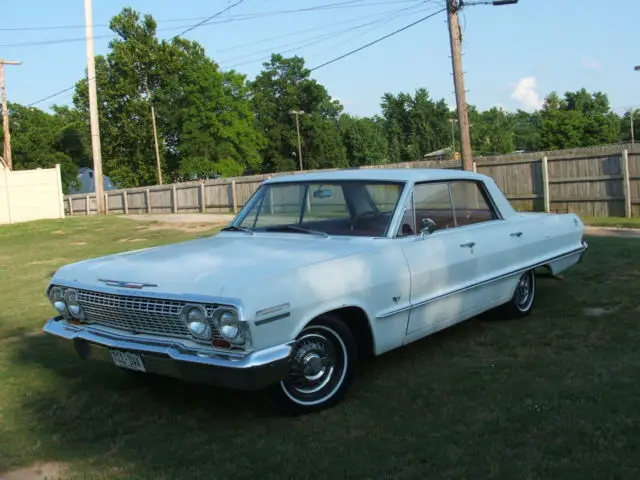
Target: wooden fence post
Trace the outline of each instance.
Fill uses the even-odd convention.
[[[236,184],[235,180],[232,180],[231,184],[232,196],[232,208],[234,213],[237,213],[237,199]]]
[[[549,183],[548,160],[547,156],[542,157],[542,178],[543,186],[542,184],[543,192],[544,211],[548,213],[550,212],[550,202]]]
[[[90,213],[90,197],[88,194],[86,197],[85,212],[85,214],[88,216]]]
[[[477,165],[476,161],[473,161],[472,165],[473,169],[473,172],[476,173],[477,173]]]
[[[177,199],[177,193],[175,184],[173,184],[172,187],[172,207],[173,213],[177,213],[178,212]]]
[[[621,168],[623,179],[623,190],[625,205],[625,216],[630,219],[632,215],[631,198],[630,180],[629,167],[629,163],[628,150],[624,149],[622,153],[621,160]]]
[[[145,191],[145,200],[147,213],[150,214],[151,212],[150,192],[150,191],[148,188]]]
[[[204,182],[201,182],[200,185],[200,191],[199,189],[200,195],[200,209],[201,213],[205,213],[206,209],[205,187],[205,186]]]
[[[104,195],[105,214],[106,215],[110,214],[109,213],[109,196],[107,192],[105,192]]]
[[[127,213],[128,215],[128,194],[126,189],[123,193],[123,206],[125,216]]]
[[[73,216],[74,213],[73,208],[73,201],[72,197],[68,197],[69,209],[69,215],[72,216]]]

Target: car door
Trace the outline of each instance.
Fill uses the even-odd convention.
[[[399,230],[401,246],[409,267],[411,282],[410,297],[411,309],[407,326],[407,335],[419,337],[439,328],[440,324],[452,322],[461,317],[471,307],[466,300],[464,290],[477,276],[477,259],[474,249],[474,235],[471,229],[458,229],[455,225],[455,219],[448,182],[426,182],[414,185],[413,194],[409,198]],[[433,227],[429,233],[421,235],[421,227],[432,223]]]
[[[499,304],[510,296],[512,280],[508,274],[518,267],[521,250],[523,230],[511,222],[503,220],[481,181],[460,180],[450,182],[450,191],[457,229],[468,233],[474,244],[473,248],[476,273],[473,286],[469,288],[468,299],[470,304],[474,304],[479,311]]]

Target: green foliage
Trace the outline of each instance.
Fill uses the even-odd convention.
[[[332,100],[325,87],[310,78],[310,71],[304,67],[304,60],[299,57],[285,58],[281,55],[273,54],[269,62],[263,64],[264,69],[249,85],[253,94],[252,105],[259,129],[265,134],[267,141],[261,151],[264,162],[263,171],[277,171],[294,163],[298,165],[297,151],[298,146],[295,115],[289,112],[301,110],[305,113],[299,116],[301,141],[303,153],[303,168],[308,169],[329,163],[336,166],[346,163],[344,150],[336,145],[340,142],[339,131],[334,124],[343,108],[338,101]]]
[[[489,110],[480,113],[473,107],[469,107],[469,118],[472,125],[471,129],[472,147],[475,155],[482,156],[486,156],[509,153],[515,151],[515,137],[514,118],[501,109],[494,107]]]
[[[69,188],[77,184],[77,166],[87,160],[80,130],[82,126],[76,123],[77,118],[70,114],[64,108],[54,107],[59,111],[57,115],[47,113],[34,107],[27,107],[13,103],[8,103],[10,125],[13,169],[20,170],[43,168],[51,168],[59,163],[61,167],[61,174],[64,193],[69,193]]]
[[[116,36],[105,55],[95,57],[103,172],[123,187],[157,184],[157,172],[152,110],[155,115],[163,182],[254,173],[300,170],[296,117],[291,111],[304,111],[298,116],[303,169],[354,167],[417,160],[436,150],[460,151],[459,132],[455,114],[443,99],[432,99],[427,89],[421,88],[412,93],[385,93],[381,100],[381,115],[364,119],[343,113],[343,106],[312,76],[303,58],[273,54],[252,81],[236,71],[223,71],[198,43],[181,38],[158,40],[156,20],[126,7],[109,22]],[[612,112],[606,94],[581,90],[563,94],[551,93],[540,111],[529,113],[521,110],[511,113],[496,107],[483,111],[468,105],[473,153],[478,156],[510,153],[517,150],[559,149],[629,141],[631,137],[629,113],[622,118]],[[14,168],[38,168],[61,163],[65,192],[76,179],[78,167],[93,166],[89,130],[88,86],[85,78],[77,82],[73,108],[54,106],[51,113],[10,103]],[[635,138],[640,138],[640,114],[635,115]]]
[[[584,88],[576,92],[566,92],[564,98],[560,98],[556,92],[552,92],[547,98],[540,114],[541,120],[540,147],[547,150],[570,148],[614,143],[620,140],[620,121],[618,116],[610,110],[608,98],[605,94],[598,92],[590,95]]]
[[[418,160],[427,154],[440,149],[449,147],[451,143],[450,125],[449,120],[452,115],[445,101],[441,100],[436,102],[431,99],[427,90],[422,88],[415,91],[414,97],[405,93],[401,93],[396,96],[390,93],[384,93],[381,106],[384,120],[383,127],[385,132],[389,150],[388,154],[389,162],[393,163]]]
[[[354,166],[374,165],[386,163],[388,147],[387,140],[384,135],[384,131],[381,122],[368,118],[359,118],[346,114],[340,115],[339,125],[342,142],[346,150],[346,157],[350,166]]]

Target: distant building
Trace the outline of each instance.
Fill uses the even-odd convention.
[[[81,167],[77,176],[78,185],[69,189],[69,194],[87,194],[95,192],[95,184],[93,170],[87,167]],[[113,190],[117,188],[108,176],[103,175],[103,185],[104,191]]]

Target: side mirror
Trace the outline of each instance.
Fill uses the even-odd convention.
[[[432,219],[428,218],[422,218],[420,222],[420,229],[421,235],[423,238],[428,235],[431,235],[437,228],[436,224]]]

